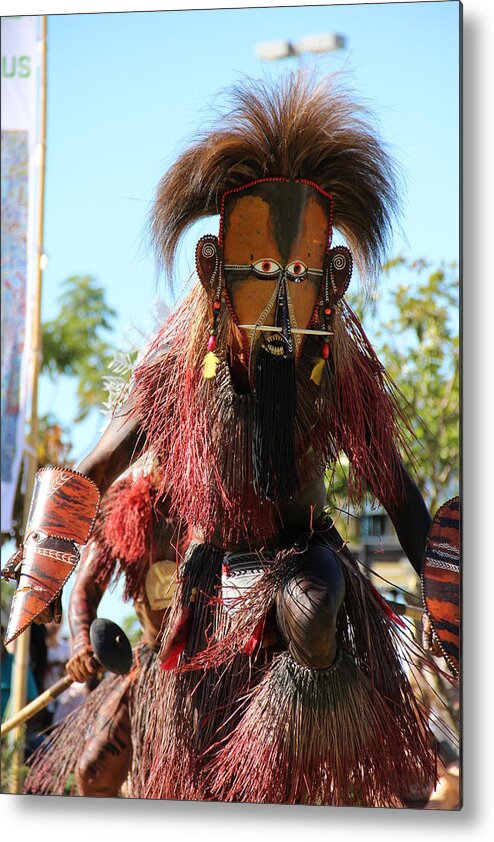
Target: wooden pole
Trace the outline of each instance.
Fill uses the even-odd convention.
[[[65,675],[36,698],[7,720],[1,724],[1,735],[2,737],[17,726],[26,722],[36,714],[41,711],[73,684],[73,680],[69,675]]]
[[[41,16],[40,62],[39,162],[39,172],[37,198],[37,222],[36,257],[31,328],[31,353],[29,377],[31,388],[31,406],[29,436],[27,442],[27,458],[23,520],[23,530],[25,530],[37,467],[38,421],[37,405],[38,401],[38,381],[42,349],[41,334],[42,259],[43,251],[46,133],[47,47],[47,16]],[[13,676],[12,699],[12,710],[14,715],[24,707],[26,701],[27,679],[29,660],[30,629],[29,628],[16,639]],[[14,730],[10,788],[11,792],[18,793],[22,787],[21,772],[24,760],[25,726],[20,726]]]

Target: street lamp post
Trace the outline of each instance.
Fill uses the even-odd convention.
[[[319,54],[337,51],[346,48],[346,37],[341,35],[332,33],[322,33],[318,34],[306,36],[296,43],[284,40],[268,42],[264,42],[258,45],[256,49],[256,56],[262,60],[273,61],[293,57],[300,57],[306,53]]]

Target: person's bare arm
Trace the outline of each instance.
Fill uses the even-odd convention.
[[[68,617],[71,634],[71,645],[72,655],[66,666],[67,671],[73,680],[81,682],[85,681],[98,670],[98,663],[95,659],[89,635],[90,626],[97,616],[97,610],[105,589],[94,579],[94,572],[91,567],[91,557],[96,548],[90,545],[83,559],[83,566],[79,569],[70,600],[68,612]]]
[[[94,481],[103,495],[113,482],[138,458],[142,451],[144,443],[144,439],[137,416],[132,412],[133,408],[132,396],[115,414],[102,436],[92,451],[78,465],[77,470]]]
[[[432,519],[418,487],[409,474],[402,462],[400,460],[399,467],[401,475],[403,494],[398,502],[381,500],[381,502],[391,519],[402,547],[417,574],[421,575],[422,565],[427,537]]]
[[[144,441],[138,420],[132,411],[134,405],[130,397],[125,405],[116,413],[94,449],[79,464],[78,471],[91,478],[96,484],[103,495],[113,483],[140,455]],[[98,551],[96,546],[90,547],[84,564],[79,571],[69,605],[69,622],[72,638],[72,657],[67,665],[67,671],[76,681],[84,681],[97,671],[98,665],[90,642],[89,631],[91,624],[97,615],[97,608],[106,589],[96,582],[91,565],[91,554]]]
[[[393,467],[394,477],[393,484],[387,483],[389,490],[387,496],[383,495],[382,486],[379,482],[375,482],[370,469],[376,465],[376,474],[380,464],[380,458],[372,446],[372,437],[369,431],[367,439],[369,450],[368,454],[366,483],[369,490],[386,510],[393,524],[400,544],[417,574],[421,575],[422,565],[427,537],[432,519],[419,489],[405,467],[394,445],[389,453],[389,458]],[[350,461],[352,455],[348,453]]]

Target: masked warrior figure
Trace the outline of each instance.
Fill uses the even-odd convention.
[[[404,664],[403,633],[351,555],[326,511],[326,482],[342,453],[349,461],[349,497],[358,504],[368,492],[386,508],[412,566],[419,576],[430,518],[418,488],[402,465],[405,423],[395,391],[345,296],[355,262],[361,278],[371,281],[384,257],[397,200],[393,168],[366,115],[328,80],[318,84],[297,74],[274,85],[250,82],[233,91],[234,106],[180,156],[158,186],[151,227],[160,260],[170,272],[181,235],[197,220],[219,214],[218,234],[202,237],[195,252],[199,282],[164,325],[149,352],[134,372],[132,393],[76,474],[62,471],[39,487],[24,548],[19,593],[12,617],[11,636],[54,598],[65,577],[60,572],[56,587],[45,577],[44,548],[71,556],[63,570],[76,563],[77,524],[90,525],[97,500],[143,448],[153,453],[160,467],[160,492],[170,491],[170,517],[194,527],[194,538],[179,571],[179,581],[162,640],[161,670],[154,672],[153,717],[147,724],[141,759],[146,771],[136,793],[146,797],[347,805],[393,804],[409,789],[431,789],[434,782],[434,746],[422,709],[412,692]],[[34,594],[26,577],[34,569],[43,592]],[[346,245],[334,245],[336,231]]]

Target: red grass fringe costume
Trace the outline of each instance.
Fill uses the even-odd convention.
[[[309,540],[324,542],[339,553],[346,580],[346,596],[338,620],[339,659],[332,668],[318,672],[299,667],[282,648],[252,650],[252,637],[272,609],[279,586],[289,577],[296,548],[280,548],[258,584],[251,590],[233,620],[223,612],[221,597],[222,551],[206,541],[217,534],[225,541],[244,541],[258,547],[276,532],[277,505],[258,499],[252,489],[249,441],[251,430],[251,396],[234,394],[225,356],[221,354],[216,381],[204,381],[201,374],[202,356],[198,341],[204,330],[205,306],[202,291],[196,289],[162,330],[148,356],[135,372],[134,400],[150,446],[159,463],[163,486],[170,490],[170,514],[201,528],[207,540],[191,547],[187,554],[162,644],[188,607],[192,590],[197,590],[187,643],[177,670],[153,672],[152,705],[141,706],[140,777],[133,780],[134,794],[146,798],[382,806],[395,804],[397,795],[411,788],[431,789],[435,778],[435,752],[425,717],[411,690],[402,661],[406,638],[399,633],[336,531],[323,523]],[[309,339],[299,367],[297,430],[299,476],[334,461],[342,448],[352,457],[351,494],[360,500],[367,482],[378,497],[399,499],[401,490],[396,476],[399,406],[387,378],[354,315],[345,307],[334,341],[334,369],[328,369],[321,391],[310,382],[312,357]],[[227,347],[228,322],[221,323],[219,347]],[[309,456],[302,445],[308,429],[313,448]]]
[[[313,671],[298,665],[279,647],[258,651],[252,658],[242,652],[260,618],[272,604],[281,581],[289,574],[294,555],[288,551],[278,553],[269,571],[249,595],[249,606],[238,612],[238,622],[232,622],[222,611],[220,594],[221,554],[209,545],[193,545],[188,552],[169,625],[188,601],[192,587],[197,587],[200,594],[181,668],[173,671],[153,670],[151,691],[154,705],[136,703],[143,716],[138,753],[140,766],[133,778],[133,795],[146,798],[376,806],[396,805],[396,798],[414,788],[429,792],[435,779],[435,753],[422,705],[414,697],[401,658],[409,660],[412,643],[403,636],[373,596],[370,587],[350,553],[338,542],[348,590],[338,623],[339,658],[329,670]],[[316,533],[313,539],[334,545],[334,531]]]
[[[129,695],[133,756],[128,793],[139,798],[381,806],[396,804],[396,797],[412,788],[431,789],[435,775],[435,754],[421,706],[415,699],[401,662],[405,640],[378,601],[335,529],[321,523],[310,540],[325,542],[339,553],[346,579],[346,597],[338,620],[338,660],[330,669],[317,672],[299,666],[280,647],[252,648],[252,637],[274,605],[277,590],[290,573],[296,549],[281,548],[233,621],[220,604],[223,552],[208,543],[192,545],[180,569],[179,583],[163,637],[163,646],[197,590],[187,640],[177,669],[164,672],[154,654],[134,673]],[[232,395],[225,361],[214,384],[205,383],[200,375],[201,358],[184,339],[202,323],[203,305],[197,293],[187,299],[176,318],[164,326],[149,357],[136,373],[138,408],[147,423],[149,440],[161,467],[157,478],[123,479],[107,493],[92,541],[98,551],[92,562],[98,582],[106,587],[113,574],[126,576],[126,597],[136,597],[142,590],[152,538],[151,520],[165,491],[170,493],[170,515],[192,518],[212,537],[219,523],[229,539],[269,537],[276,528],[276,506],[259,500],[236,477],[249,477],[249,461],[245,457],[250,430],[249,397]],[[309,461],[300,455],[299,471],[335,458],[341,447],[352,454],[359,471],[352,484],[354,498],[363,492],[362,472],[377,493],[401,494],[395,482],[396,400],[386,387],[385,375],[350,310],[335,341],[338,376],[328,374],[321,393],[310,381],[310,358],[300,368],[298,435],[310,424],[315,448]],[[33,758],[25,792],[63,794],[102,702],[128,679],[110,676],[57,728]],[[370,414],[373,440],[383,460],[378,467],[369,448],[364,405]],[[236,431],[231,448],[224,448],[218,433]]]

